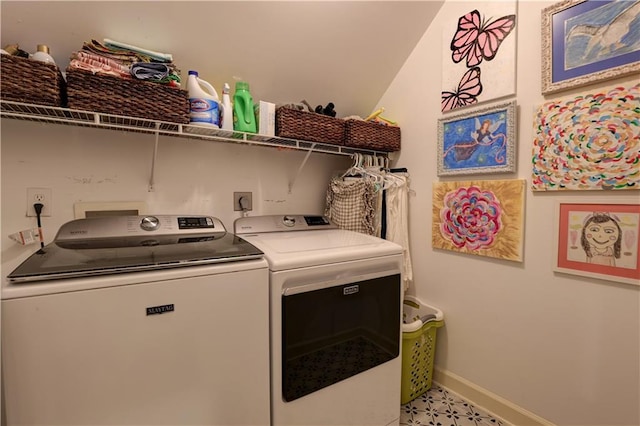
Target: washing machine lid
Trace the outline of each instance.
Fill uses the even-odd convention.
[[[352,231],[340,229],[323,216],[286,215],[284,216],[260,216],[238,219],[234,225],[234,229],[237,234],[259,248],[264,254],[270,266],[270,270],[276,271],[315,266],[401,254],[403,250],[401,246],[392,242],[372,236]],[[292,218],[295,225],[276,230],[265,228],[264,224],[268,222],[277,223],[276,227],[280,228],[279,222],[286,221],[291,222]],[[294,229],[301,222],[300,229]],[[254,232],[258,228],[263,232]]]
[[[153,270],[218,263],[263,258],[263,252],[245,240],[227,232],[220,220],[209,216],[156,215],[152,216],[120,216],[79,219],[63,224],[53,242],[30,256],[7,277],[10,282],[25,282]]]

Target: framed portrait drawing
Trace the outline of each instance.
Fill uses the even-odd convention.
[[[613,1],[609,0],[565,0],[542,10],[542,94],[548,94],[605,80],[640,72],[640,0]]]
[[[600,200],[591,198],[583,201],[559,202],[557,206],[557,218],[556,222],[557,240],[553,269],[558,272],[597,278],[630,284],[640,285],[640,246],[639,242],[640,220],[640,203],[613,202],[602,196]]]
[[[515,171],[516,121],[516,100],[487,106],[439,119],[438,125],[437,176],[502,173]]]

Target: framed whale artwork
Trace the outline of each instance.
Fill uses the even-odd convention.
[[[542,93],[546,95],[559,91],[640,72],[640,0],[611,1],[607,0],[567,0],[545,8],[542,12]]]

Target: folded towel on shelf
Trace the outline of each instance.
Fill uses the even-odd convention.
[[[95,40],[83,43],[82,50],[121,62],[125,65],[130,65],[135,62],[149,62],[152,60],[147,56],[141,55],[137,53],[125,50],[112,49]]]
[[[136,46],[120,42],[105,38],[103,41],[106,46],[110,48],[128,50],[148,57],[158,62],[172,62],[173,58],[171,54],[158,52]]]
[[[171,67],[166,64],[139,62],[133,64],[130,71],[132,76],[137,79],[161,83],[179,82],[180,80],[179,76],[174,71]]]
[[[84,42],[82,50],[72,54],[70,66],[87,70],[94,73],[107,74],[125,78],[133,78],[145,81],[173,86],[180,87],[180,70],[170,61],[171,55],[167,54],[162,54],[111,40],[106,38],[104,43],[94,40]]]
[[[157,63],[152,63],[138,62],[131,65],[131,74],[136,78],[143,80],[161,80],[164,78],[169,76],[171,71],[169,67],[165,64]]]
[[[106,65],[110,67],[114,70],[116,70],[124,75],[130,73],[130,68],[121,61],[113,59],[97,54],[85,51],[72,52],[71,60],[75,59],[90,65],[94,65],[99,67],[101,65]]]
[[[72,59],[69,64],[69,67],[89,71],[95,74],[100,74],[109,75],[121,78],[127,79],[131,79],[131,75],[129,71],[124,71],[118,67],[113,67],[104,63],[97,61],[86,61],[78,59]]]

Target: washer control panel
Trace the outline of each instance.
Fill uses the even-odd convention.
[[[146,216],[114,216],[94,217],[74,220],[66,223],[61,227],[56,236],[55,240],[73,240],[95,238],[105,238],[144,235],[151,235],[200,234],[217,232],[227,232],[220,219],[208,216],[149,215],[148,215]]]

